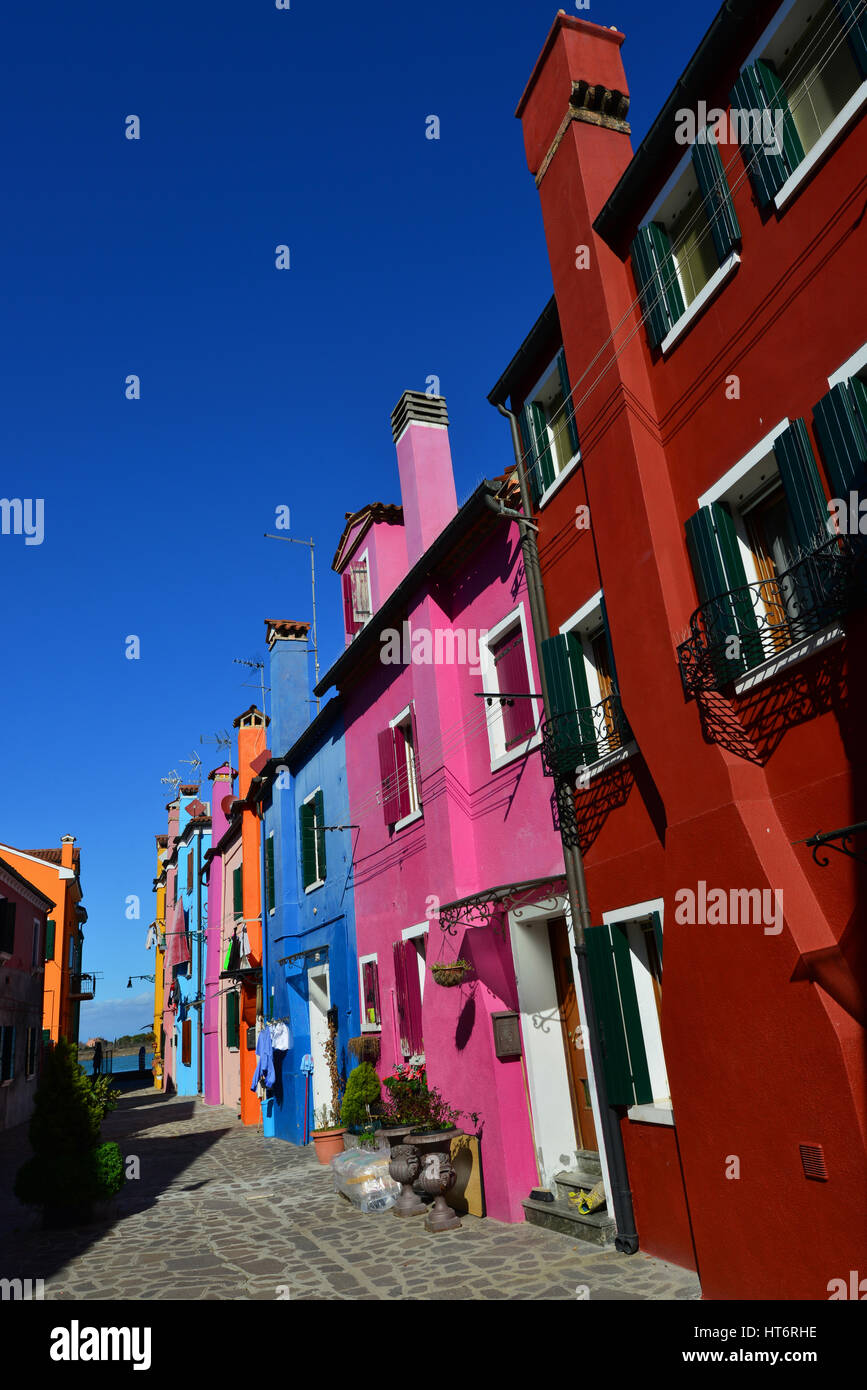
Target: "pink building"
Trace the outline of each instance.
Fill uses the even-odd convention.
[[[207,855],[208,913],[204,1015],[205,1104],[238,1106],[240,1096],[238,994],[236,982],[221,978],[234,926],[231,892],[234,858],[240,860],[240,835],[237,825],[230,825],[228,812],[234,800],[233,782],[236,773],[226,761],[208,775],[214,785],[212,797],[212,848]]]
[[[344,700],[348,789],[353,822],[358,825],[353,874],[363,1030],[380,1036],[380,1074],[412,1055],[424,1052],[429,1080],[463,1116],[463,1128],[473,1130],[477,1113],[487,1214],[506,1221],[522,1220],[528,1192],[577,1164],[581,1149],[597,1149],[584,1055],[569,1047],[569,953],[561,844],[539,758],[540,687],[519,532],[507,511],[520,505],[511,475],[482,484],[457,508],[444,399],[406,391],[392,414],[403,509],[378,503],[349,514],[333,565],[342,578],[347,648],[319,683],[318,694],[336,685]],[[461,957],[473,967],[459,988],[437,986],[429,966]]]

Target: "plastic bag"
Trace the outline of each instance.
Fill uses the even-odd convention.
[[[390,1177],[388,1166],[390,1154],[384,1150],[373,1152],[366,1149],[354,1149],[338,1154],[331,1160],[336,1190],[348,1199],[356,1208],[364,1213],[386,1211],[394,1205],[400,1192],[400,1184]]]

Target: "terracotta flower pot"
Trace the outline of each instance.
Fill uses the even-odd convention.
[[[346,1127],[338,1127],[326,1130],[312,1131],[311,1135],[315,1148],[317,1158],[320,1164],[325,1165],[329,1163],[333,1157],[345,1150],[344,1138]]]

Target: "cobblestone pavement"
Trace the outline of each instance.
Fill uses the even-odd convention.
[[[39,1217],[19,1205],[11,1192],[15,1171],[29,1151],[25,1126],[0,1136],[0,1278],[43,1278],[47,1300],[243,1299],[324,1299],[573,1300],[579,1285],[587,1286],[590,1300],[655,1300],[699,1298],[698,1280],[690,1273],[640,1253],[631,1257],[598,1250],[539,1227],[465,1217],[459,1232],[429,1235],[417,1220],[397,1220],[391,1212],[363,1216],[334,1190],[331,1170],[318,1164],[312,1151],[262,1137],[262,1131],[243,1127],[231,1109],[207,1107],[195,1100],[143,1089],[128,1091],[103,1126],[103,1138],[117,1140],[123,1153],[140,1157],[141,1178],[126,1183],[110,1216],[73,1231],[42,1231]]]

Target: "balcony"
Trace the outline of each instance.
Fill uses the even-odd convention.
[[[595,706],[577,708],[551,717],[542,723],[542,761],[545,775],[553,777],[571,776],[626,748],[633,739],[632,731],[623,712],[619,694],[615,692]]]
[[[690,618],[690,637],[677,648],[677,655],[685,694],[719,690],[754,668],[785,653],[787,649],[829,627],[862,603],[867,595],[867,546],[861,536],[838,535],[824,542],[781,574],[722,594],[700,607]]]
[[[93,1000],[95,993],[96,977],[93,973],[71,974],[69,996],[70,1000]]]

